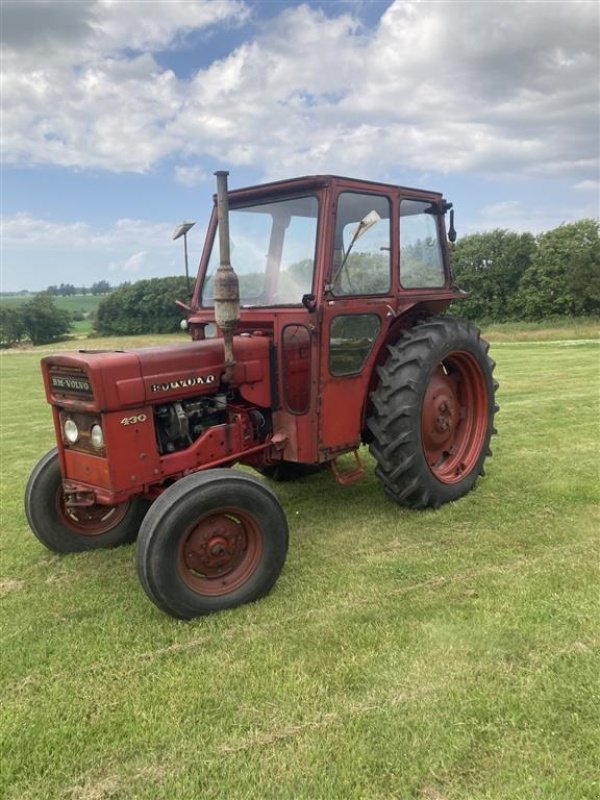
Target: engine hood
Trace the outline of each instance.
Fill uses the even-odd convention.
[[[41,360],[47,398],[51,404],[96,411],[107,411],[172,401],[192,396],[215,393],[221,384],[225,366],[223,340],[219,338],[184,344],[126,350],[81,351],[50,356]],[[263,336],[235,336],[234,341],[234,352],[237,364],[233,382],[229,387],[238,387],[245,399],[263,406],[270,405],[269,360],[270,339]]]

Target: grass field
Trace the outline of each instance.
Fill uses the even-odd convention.
[[[499,431],[485,478],[469,496],[436,512],[411,512],[395,507],[381,492],[367,455],[368,478],[349,488],[338,487],[326,473],[276,487],[290,521],[291,543],[288,561],[274,592],[260,603],[189,623],[171,620],[146,600],[134,573],[134,548],[59,557],[45,551],[28,530],[22,507],[23,488],[33,464],[53,443],[49,409],[44,402],[36,352],[6,352],[2,357],[2,631],[2,796],[10,800],[202,799],[207,798],[472,800],[594,800],[600,794],[598,536],[599,353],[596,327],[572,335],[564,329],[536,341],[521,341],[519,330],[505,331],[494,348],[500,389]]]

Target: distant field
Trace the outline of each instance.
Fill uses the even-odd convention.
[[[383,495],[366,452],[367,479],[343,489],[326,473],[275,487],[290,520],[291,545],[288,561],[273,594],[256,604],[186,624],[164,616],[147,599],[134,576],[134,547],[62,557],[47,552],[29,532],[22,507],[23,488],[33,464],[54,444],[50,411],[43,398],[38,359],[48,348],[5,352],[1,358],[2,464],[2,695],[0,796],[9,800],[413,800],[596,800],[600,793],[598,536],[599,360],[598,327],[544,330],[543,341],[523,341],[514,330],[492,348],[500,383],[498,429],[486,475],[472,494],[435,512],[402,511]],[[89,341],[89,345],[125,346],[182,340],[181,336]]]
[[[544,341],[568,338],[579,339],[600,337],[600,317],[580,317],[578,318],[558,318],[550,320],[544,320],[537,322],[519,322],[493,323],[483,326],[484,334],[492,341]]]
[[[71,312],[81,311],[90,313],[95,312],[100,301],[104,297],[101,295],[89,295],[54,296],[53,299],[57,307],[65,309]],[[4,296],[0,298],[0,303],[15,306],[26,302],[33,298],[29,296]]]

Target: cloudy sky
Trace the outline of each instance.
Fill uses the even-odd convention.
[[[2,0],[2,291],[41,289],[62,282],[88,285],[103,278],[112,282],[182,273],[182,242],[171,242],[172,228],[183,219],[198,220],[189,237],[192,266],[198,260],[214,185],[213,171],[230,169],[230,187],[304,174],[335,173],[439,190],[455,203],[458,234],[499,227],[537,232],[598,212],[598,78],[599,4],[593,0],[533,1],[487,0],[318,0],[303,3],[281,0]]]

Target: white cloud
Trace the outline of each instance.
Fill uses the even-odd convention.
[[[51,164],[66,167],[100,168],[116,172],[145,172],[165,156],[178,150],[179,140],[174,122],[185,104],[184,86],[171,71],[159,67],[152,54],[173,45],[186,33],[226,21],[241,22],[249,15],[246,5],[236,0],[155,0],[146,3],[105,0],[94,2],[8,2],[3,3],[3,116],[2,148],[5,163],[30,164]]]
[[[154,52],[179,45],[189,32],[220,24],[239,24],[248,19],[250,12],[243,0],[129,0],[77,0],[71,3],[60,0],[3,0],[2,16],[3,28],[3,42],[9,57],[17,52],[25,63],[37,61],[41,55],[51,58],[51,65],[58,63],[81,63],[124,50]]]
[[[41,289],[51,283],[70,282],[79,285],[87,285],[111,275],[121,280],[157,277],[173,274],[183,274],[181,246],[172,240],[173,222],[159,223],[146,220],[122,218],[110,225],[101,227],[82,221],[58,221],[41,218],[28,213],[18,213],[0,218],[0,231],[2,239],[2,273],[0,281],[3,291],[18,290],[25,287]],[[189,243],[190,269],[193,274],[200,252],[206,228],[199,224],[194,227]]]
[[[562,224],[576,221],[583,218],[595,216],[593,208],[585,206],[572,206],[560,199],[549,208],[543,205],[524,203],[518,200],[508,200],[506,201],[484,205],[473,219],[464,221],[465,233],[473,233],[479,231],[487,231],[498,228],[511,230],[516,232],[537,234]]]
[[[108,268],[111,273],[120,272],[135,273],[139,273],[146,263],[148,254],[146,251],[141,251],[130,256],[124,260],[111,263]]]
[[[175,167],[174,172],[174,177],[176,182],[184,186],[191,188],[199,185],[208,179],[208,174],[201,166],[186,166],[180,165]]]
[[[584,191],[592,191],[597,193],[600,192],[600,180],[587,179],[589,180],[584,180],[577,183],[574,188]]]
[[[7,27],[4,94],[4,163],[44,163],[144,173],[166,157],[210,157],[222,163],[259,166],[268,177],[323,171],[378,176],[403,169],[570,177],[575,184],[596,174],[598,126],[597,112],[598,24],[596,4],[588,2],[496,2],[428,3],[400,0],[389,6],[375,31],[363,30],[351,14],[333,15],[306,4],[283,9],[256,37],[186,81],[159,65],[154,53],[176,45],[189,31],[218,23],[245,21],[249,7],[239,2],[186,2],[175,0],[146,3],[142,15],[136,3],[102,1],[73,4],[45,3],[41,21],[22,3],[8,5],[21,22]],[[175,169],[176,180],[190,186],[200,178],[200,168],[181,166]]]
[[[59,249],[70,250],[111,251],[137,246],[141,242],[156,247],[169,246],[172,230],[172,223],[152,223],[147,221],[124,218],[117,220],[112,227],[102,230],[95,229],[85,222],[56,222],[35,217],[24,212],[3,217],[1,221],[3,250],[20,249]]]
[[[74,81],[59,72],[34,74],[15,70],[4,79],[4,106],[11,111],[4,115],[4,152],[7,161],[101,168],[114,171],[144,172],[172,150],[172,138],[168,132],[168,126],[179,108],[177,80],[172,72],[159,70],[150,54],[145,54],[133,59],[106,59],[101,62],[82,67]],[[65,84],[70,86],[68,94],[64,89]]]
[[[222,22],[235,19],[238,23],[248,18],[249,12],[244,3],[233,0],[220,0],[216,2],[192,0],[152,0],[152,2],[122,2],[122,0],[100,0],[96,3],[94,18],[91,26],[104,47],[113,49],[126,48],[143,51],[155,51],[165,49],[176,40],[181,38],[191,31],[207,27]]]

